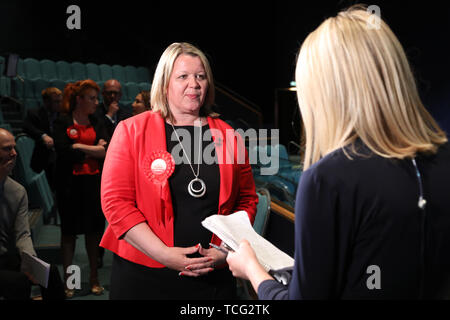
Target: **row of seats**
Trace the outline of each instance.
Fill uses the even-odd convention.
[[[297,164],[290,161],[286,147],[280,143],[273,146],[271,145],[263,146],[257,145],[250,148],[249,151],[249,156],[252,163],[252,170],[255,180],[256,186],[267,188],[272,195],[277,199],[288,204],[288,205],[293,206],[294,204],[297,187],[302,171],[300,167]],[[275,167],[271,157],[272,154],[278,154],[278,171],[274,174],[266,174],[260,169],[272,167]],[[262,156],[267,157],[268,158],[264,160]],[[271,160],[267,163],[265,162],[269,159]]]
[[[278,167],[281,171],[281,169],[291,169],[293,165],[289,160],[289,156],[287,150],[285,146],[281,144],[270,145],[270,144],[263,146],[258,143],[257,145],[250,146],[249,153],[250,160],[258,164],[258,168],[268,168],[275,165],[271,162],[272,158],[271,157],[272,153],[278,154]],[[265,158],[267,157],[267,159],[262,159]]]
[[[12,80],[11,96],[12,95],[22,101],[26,112],[27,109],[38,107],[42,100],[41,92],[46,88],[51,87],[56,87],[63,91],[66,84],[71,81],[55,80],[36,79],[34,80],[25,79],[23,80],[16,78]],[[125,105],[129,105],[134,101],[137,94],[143,90],[150,90],[150,83],[142,82],[144,83],[130,83],[132,82],[123,84],[122,89],[122,97],[120,103]],[[97,84],[102,88],[105,81],[98,81]],[[101,93],[99,95],[99,102],[103,101]]]
[[[19,77],[13,79],[3,76],[6,66],[6,61],[5,57],[0,56],[0,96],[13,96],[19,100],[24,104],[25,110],[39,106],[41,99],[41,94],[42,90],[50,86],[56,87],[62,90],[67,83],[85,79],[91,79],[97,82],[101,88],[106,80],[114,78],[121,82],[123,89],[123,95],[120,103],[129,106],[134,100],[137,94],[143,90],[150,90],[150,79],[148,69],[144,67],[113,65],[88,63],[84,64],[80,62],[54,61],[47,59],[39,60],[32,58],[19,58],[17,66],[17,73]],[[102,98],[100,94],[99,101],[101,102]]]
[[[0,128],[6,129],[7,130],[11,132],[12,132],[12,128],[10,124],[5,122],[5,121],[1,107],[0,108]]]
[[[257,233],[263,237],[266,237],[266,232],[268,225],[270,215],[271,205],[271,197],[269,191],[265,188],[257,188],[256,193],[258,197],[257,211],[255,217],[253,228]],[[237,297],[241,300],[249,300],[253,299],[252,295],[250,294],[251,290],[249,284],[249,282],[239,279],[237,283]]]
[[[19,58],[17,68],[18,75],[31,80],[40,78],[50,80],[61,79],[59,80],[70,81],[85,79],[91,79],[95,81],[105,81],[114,78],[123,83],[132,82],[136,83],[145,82],[150,82],[150,77],[148,69],[142,66],[138,67],[130,65],[124,66],[116,64],[115,65],[88,63],[60,61],[56,62],[48,59],[39,60],[32,58],[27,58],[23,59]]]

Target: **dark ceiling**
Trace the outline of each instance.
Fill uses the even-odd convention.
[[[292,79],[296,53],[303,39],[327,17],[357,1],[234,1],[186,1],[182,2],[166,1],[39,1],[2,0],[0,7],[0,53],[17,52],[23,57],[127,65],[146,65],[152,72],[162,52],[171,42],[186,41],[197,45],[209,56],[216,80],[254,102],[264,110],[266,116],[271,114],[275,88],[287,87]],[[447,106],[450,64],[450,46],[447,38],[450,33],[450,10],[437,1],[418,2],[402,1],[371,1],[380,7],[382,18],[386,20],[405,47],[417,77],[422,97],[441,118],[448,117]],[[66,10],[70,4],[77,4],[81,10],[81,30],[68,30],[66,26],[67,15]]]

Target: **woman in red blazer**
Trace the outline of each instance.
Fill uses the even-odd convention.
[[[208,246],[210,242],[220,245],[222,241],[202,226],[201,221],[208,216],[215,214],[227,215],[245,209],[252,223],[256,212],[257,197],[251,169],[241,138],[210,109],[214,99],[214,85],[208,61],[200,50],[187,43],[174,43],[165,50],[158,64],[152,85],[151,96],[152,111],[148,111],[121,122],[116,129],[107,152],[103,171],[101,196],[103,211],[109,223],[100,245],[114,253],[111,281],[110,299],[233,299],[236,290],[235,279],[226,267],[225,254]]]

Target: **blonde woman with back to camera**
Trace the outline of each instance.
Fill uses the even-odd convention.
[[[249,279],[261,299],[394,299],[441,298],[448,297],[450,269],[450,199],[447,188],[443,188],[450,180],[450,151],[446,136],[425,108],[420,100],[412,72],[401,44],[385,22],[380,21],[380,28],[368,28],[368,19],[372,18],[365,7],[357,6],[344,11],[326,20],[307,37],[300,49],[296,70],[297,94],[306,134],[305,170],[299,183],[296,203],[295,238],[295,263],[289,284],[285,286],[277,282],[259,264],[249,243],[244,241],[237,252],[228,254],[227,263],[235,276]]]

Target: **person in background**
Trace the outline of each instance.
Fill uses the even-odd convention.
[[[306,38],[299,52],[296,70],[297,95],[306,133],[306,146],[303,172],[299,184],[295,209],[295,262],[290,283],[286,286],[276,281],[260,266],[248,241],[242,242],[238,251],[229,253],[227,260],[233,275],[250,280],[260,299],[448,299],[450,292],[450,198],[447,186],[450,179],[450,147],[446,136],[421,102],[412,72],[401,44],[386,23],[380,19],[378,26],[373,26],[374,16],[368,13],[366,7],[356,6],[326,20]]]
[[[33,256],[37,256],[32,240],[29,223],[28,204],[28,200],[27,193],[24,187],[8,176],[14,168],[17,155],[15,148],[15,140],[13,135],[9,131],[0,128],[0,296],[7,300],[30,300],[31,285],[37,283],[30,274],[21,271],[21,257],[24,252]],[[41,286],[41,291],[43,299],[48,300],[61,300],[65,298],[62,282],[57,267],[51,264],[47,289]]]
[[[55,168],[56,154],[54,148],[53,125],[56,119],[61,111],[62,93],[57,87],[50,87],[42,90],[42,95],[43,107],[28,110],[27,114],[24,120],[23,130],[27,134],[35,141],[35,147],[32,156],[30,165],[33,170],[38,173],[45,169],[46,176],[52,191],[55,192]]]
[[[150,92],[145,90],[143,90],[136,96],[135,100],[132,105],[133,113],[131,114],[136,115],[145,111],[150,110],[151,110],[150,99]]]
[[[123,120],[131,116],[131,113],[123,106],[119,103],[122,96],[122,87],[119,81],[115,79],[110,79],[105,82],[102,89],[103,103],[99,104],[96,109],[95,116],[103,120],[106,127],[109,138],[106,140],[109,142],[118,123]]]
[[[97,295],[101,294],[104,290],[99,283],[98,276],[98,246],[105,227],[105,220],[101,209],[100,198],[100,163],[105,157],[108,136],[104,123],[94,116],[98,101],[98,94],[100,89],[94,81],[90,79],[67,84],[64,90],[64,96],[63,105],[67,113],[60,116],[55,122],[54,130],[55,140],[55,147],[57,154],[57,189],[58,209],[61,220],[61,246],[63,255],[64,279],[68,278],[67,267],[71,265],[75,249],[77,235],[84,234],[90,269],[90,282],[91,292]],[[70,299],[74,294],[74,290],[68,288],[65,293]]]
[[[108,221],[108,225],[100,245],[114,253],[110,289],[110,299],[232,299],[236,293],[236,283],[225,263],[225,254],[209,246],[209,242],[221,245],[220,239],[201,225],[202,220],[213,214],[227,215],[245,209],[250,220],[254,220],[258,199],[250,165],[241,140],[241,155],[245,155],[245,163],[236,161],[238,155],[225,148],[227,140],[230,145],[239,139],[239,135],[228,136],[226,131],[233,132],[232,128],[218,117],[211,109],[214,101],[214,83],[208,60],[199,49],[187,43],[173,43],[162,54],[155,73],[151,91],[151,111],[144,112],[119,123],[108,150],[103,170],[101,195],[103,211]],[[232,163],[199,161],[207,146],[213,145],[213,138],[198,140],[204,136],[197,131],[205,132],[210,129],[223,137],[224,142],[215,144],[214,154],[218,159],[233,158]],[[183,148],[183,161],[176,165],[171,152],[178,147]],[[178,139],[182,132],[189,133],[192,139]],[[186,152],[187,148],[196,152]]]
[[[95,116],[102,121],[103,121],[108,135],[106,142],[109,143],[119,122],[133,115],[122,105],[120,103],[122,96],[122,87],[119,81],[115,79],[109,79],[104,84],[102,90],[103,102],[96,107]],[[99,247],[98,264],[99,269],[103,266],[104,248]],[[100,163],[100,172],[102,169],[104,163]]]
[[[28,277],[24,273],[20,272],[20,252],[26,252],[31,255],[36,256],[31,237],[28,220],[28,202],[26,190],[18,183],[8,176],[12,171],[14,167],[17,155],[15,148],[15,140],[13,135],[7,130],[0,128],[0,295],[6,299],[17,300],[26,300],[30,299],[31,287],[31,283]]]

